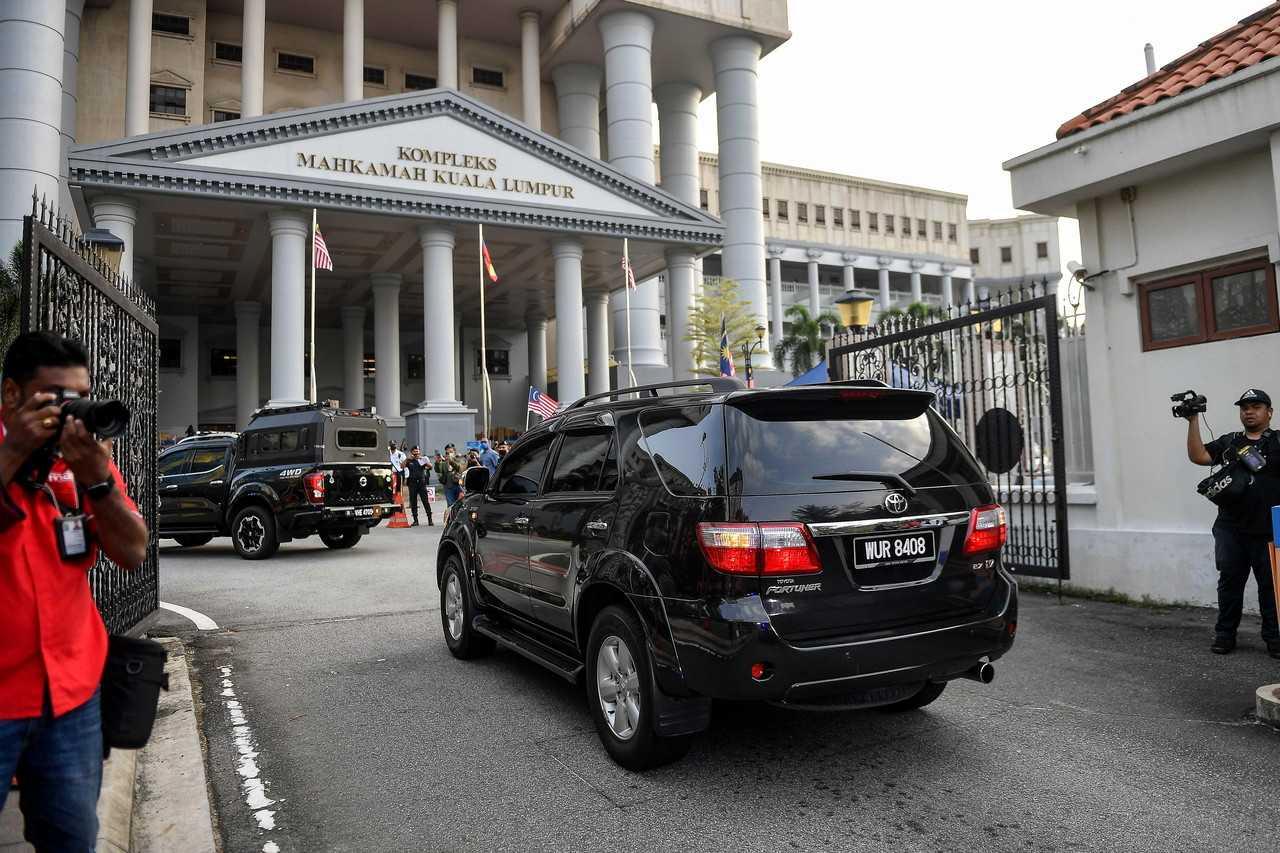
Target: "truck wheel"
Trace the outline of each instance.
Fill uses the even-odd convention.
[[[363,531],[358,528],[348,528],[325,530],[319,531],[319,536],[323,543],[331,549],[339,550],[352,548],[359,542],[363,535]]]
[[[242,558],[250,560],[266,559],[274,554],[278,548],[279,543],[274,515],[267,508],[257,505],[251,505],[241,510],[234,519],[231,530],[234,549]]]
[[[616,763],[629,770],[642,771],[682,758],[691,747],[691,736],[661,737],[653,729],[653,691],[655,687],[642,628],[633,614],[619,606],[608,606],[596,617],[588,641],[585,678],[588,703],[599,736],[606,750]]]
[[[476,610],[457,554],[447,557],[442,579],[441,592],[441,619],[447,646],[454,657],[465,660],[487,655],[493,651],[495,644],[491,638],[478,633],[471,624]]]
[[[199,547],[211,541],[214,535],[210,534],[191,534],[187,535],[175,536],[174,539],[179,545],[185,548]]]
[[[926,682],[917,693],[907,698],[881,707],[877,710],[888,712],[898,712],[914,710],[924,707],[940,697],[946,687],[946,682]]]

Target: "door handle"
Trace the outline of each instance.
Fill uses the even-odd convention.
[[[530,520],[528,517],[517,517],[513,519],[513,523],[520,526],[524,526],[529,524]]]
[[[214,480],[210,482],[210,486],[215,486],[222,485],[225,481],[221,479],[217,479],[219,480]]]
[[[175,490],[179,487],[176,485],[166,485],[165,487],[164,485],[164,490],[168,491],[173,490]]]
[[[591,533],[601,533],[607,531],[609,526],[607,522],[603,521],[591,521],[586,523],[585,528]]]

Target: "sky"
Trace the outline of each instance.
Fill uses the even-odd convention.
[[[791,39],[761,61],[761,155],[764,160],[969,194],[969,218],[1001,217],[1014,214],[1003,161],[1052,142],[1058,125],[1145,76],[1143,45],[1153,43],[1157,66],[1166,64],[1268,4],[1266,0],[942,0],[789,0]],[[716,150],[715,102],[712,97],[702,104],[698,139],[703,150]]]

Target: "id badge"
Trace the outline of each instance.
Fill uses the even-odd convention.
[[[82,514],[73,514],[54,519],[54,528],[60,555],[65,560],[81,558],[88,553],[88,545],[85,527],[86,516]]]

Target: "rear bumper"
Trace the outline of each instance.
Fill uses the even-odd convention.
[[[364,524],[373,524],[394,514],[398,504],[388,502],[368,505],[351,506],[325,507],[321,509],[300,511],[295,515],[293,528],[315,528],[348,526]]]
[[[719,699],[756,700],[802,704],[843,697],[846,705],[876,705],[902,698],[902,693],[891,688],[957,678],[983,659],[994,661],[1007,652],[1013,644],[1017,620],[1017,585],[1001,572],[1001,581],[986,611],[957,624],[924,626],[888,635],[868,635],[822,645],[792,645],[777,635],[756,598],[721,603],[717,615],[689,612],[684,602],[666,601],[685,688],[697,694]],[[750,676],[754,663],[764,663],[769,675],[759,682]]]

